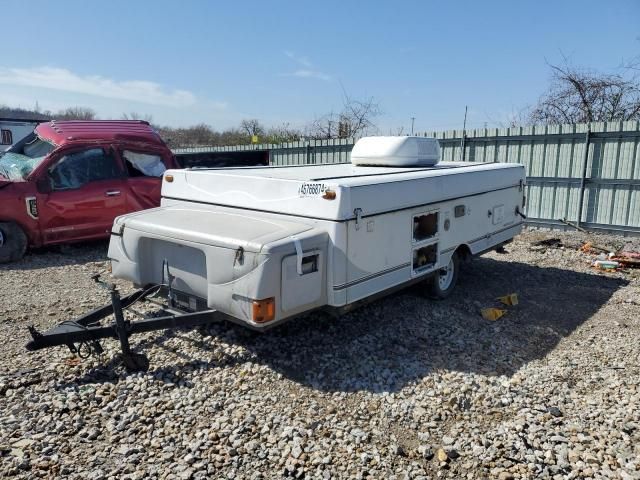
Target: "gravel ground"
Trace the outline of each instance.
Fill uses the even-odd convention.
[[[152,363],[148,373],[126,374],[117,360],[116,341],[106,341],[104,357],[80,362],[62,347],[42,352],[26,353],[27,324],[45,328],[107,302],[107,295],[88,280],[91,273],[105,270],[105,243],[32,253],[19,263],[0,267],[0,336],[5,339],[0,354],[0,477],[32,478],[285,478],[592,478],[640,478],[640,271],[605,273],[590,268],[592,257],[576,249],[586,237],[580,234],[529,231],[518,237],[503,254],[491,253],[466,265],[455,295],[443,302],[426,301],[417,288],[405,290],[335,320],[316,313],[260,335],[230,324],[217,324],[202,330],[156,332],[133,338],[133,344],[148,355]],[[482,319],[479,308],[496,306],[495,297],[517,291],[521,302],[495,323]],[[626,239],[591,235],[595,243],[621,247]],[[536,247],[536,241],[560,237],[562,245]]]

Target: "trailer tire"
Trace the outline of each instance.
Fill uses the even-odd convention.
[[[4,263],[16,261],[23,257],[26,251],[27,245],[27,237],[26,235],[20,226],[13,222],[0,222],[0,263]]]
[[[439,300],[445,299],[451,295],[455,288],[457,282],[460,266],[460,259],[458,252],[454,252],[447,266],[441,269],[429,280],[428,291],[428,297]]]

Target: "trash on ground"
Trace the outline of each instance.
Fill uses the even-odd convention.
[[[585,229],[581,227],[576,223],[571,222],[569,221],[565,218],[561,219],[558,219],[560,222],[564,224],[572,227],[579,231],[585,233],[589,233]]]
[[[80,364],[81,363],[81,359],[78,357],[69,357],[64,360],[65,365],[70,366],[76,366]]]
[[[584,253],[596,254],[602,252],[606,253],[610,253],[610,250],[606,248],[596,245],[589,241],[585,242],[580,248],[580,250]]]
[[[535,242],[531,245],[534,247],[538,247],[557,248],[563,247],[564,245],[561,239],[557,238],[548,238],[550,239],[546,239]]]
[[[579,248],[582,252],[587,254],[596,255],[595,259],[592,261],[591,266],[602,270],[607,270],[611,271],[623,268],[640,268],[640,252],[618,249],[613,250],[596,245],[591,242],[586,242]]]
[[[597,268],[603,270],[614,270],[619,268],[621,264],[617,261],[609,260],[599,259],[594,261],[592,265]]]
[[[485,308],[480,311],[484,319],[491,321],[496,321],[507,313],[507,310],[496,308],[490,307],[492,308]]]
[[[626,268],[640,268],[640,253],[636,252],[621,252],[611,257],[611,261],[616,261],[622,266]]]
[[[513,306],[518,305],[519,301],[518,300],[518,294],[516,293],[512,293],[507,295],[496,298],[502,303],[509,306]]]

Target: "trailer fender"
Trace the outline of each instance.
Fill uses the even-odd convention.
[[[455,252],[460,260],[461,261],[465,263],[469,263],[472,259],[473,255],[470,248],[467,244],[460,244],[455,251]]]

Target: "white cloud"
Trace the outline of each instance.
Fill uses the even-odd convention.
[[[299,56],[290,51],[284,51],[284,54],[300,66],[302,67],[291,73],[284,74],[284,76],[291,76],[301,78],[313,78],[325,81],[331,81],[332,79],[331,75],[315,69],[313,64],[306,56]]]
[[[199,104],[204,107],[209,108],[216,110],[225,110],[229,108],[229,104],[228,102],[220,101],[200,101]]]
[[[313,66],[312,64],[307,57],[302,56],[298,56],[294,53],[290,51],[284,51],[285,55],[297,63],[298,63],[304,67],[309,68]]]
[[[303,78],[315,78],[320,79],[325,81],[329,81],[333,78],[329,75],[318,71],[303,69],[299,69],[292,73],[287,75]]]
[[[185,90],[167,90],[157,83],[143,80],[132,80],[118,81],[97,75],[87,76],[80,76],[66,69],[51,67],[17,68],[0,68],[0,84],[48,89],[113,99],[117,99],[171,107],[188,107],[196,104],[196,98],[194,94]]]

